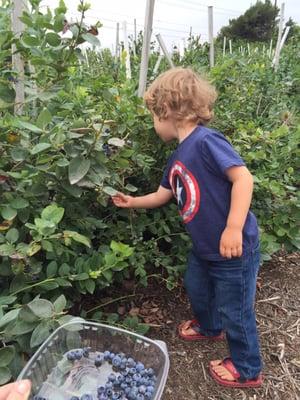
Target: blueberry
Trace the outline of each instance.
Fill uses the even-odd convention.
[[[144,396],[145,398],[145,400],[151,400],[152,398],[152,393],[151,393],[148,391],[147,391]]]
[[[89,356],[90,350],[91,352],[91,347],[85,347],[82,349],[82,353],[84,357],[88,358]]]
[[[106,389],[106,392],[107,396],[112,396],[113,392],[113,390],[109,388],[110,389]]]
[[[129,374],[133,375],[137,372],[136,368],[130,368],[129,373]]]
[[[102,148],[106,156],[109,157],[111,154],[111,150],[108,144],[104,144],[103,143]]]
[[[104,355],[104,360],[107,361],[110,359],[110,351],[106,351],[102,354]]]
[[[93,396],[90,394],[85,394],[81,396],[80,400],[93,400]]]
[[[105,392],[105,387],[103,386],[99,386],[97,389],[98,396],[100,394],[101,394]]]
[[[96,367],[100,367],[102,365],[103,361],[103,357],[101,355],[97,355],[97,357],[95,359],[94,363]]]
[[[130,391],[131,393],[131,389],[132,388],[128,387],[124,389],[125,394],[128,395],[129,395]]]
[[[116,367],[119,367],[121,363],[121,359],[118,355],[116,356],[112,359],[112,365]]]
[[[147,387],[147,392],[150,392],[151,394],[154,393],[154,386],[150,385],[148,386]]]
[[[105,385],[105,389],[108,390],[106,389],[111,389],[113,387],[113,383],[109,381],[109,383],[108,381]]]
[[[113,392],[112,399],[113,400],[119,400],[120,398],[120,396],[118,392],[114,393]]]
[[[105,133],[110,133],[110,129],[108,128],[106,128],[105,131]]]
[[[67,359],[70,361],[74,361],[76,359],[76,355],[74,351],[69,351],[67,354]]]
[[[143,394],[140,393],[136,396],[136,400],[144,400],[145,398]]]
[[[141,375],[138,373],[137,373],[133,375],[133,380],[137,382],[138,384],[141,380]]]
[[[72,396],[70,400],[80,400],[79,397],[75,396]]]
[[[142,385],[139,387],[139,393],[144,394],[146,393],[146,388],[147,390],[146,386]]]
[[[101,393],[103,394],[98,395],[98,400],[108,400],[108,398],[106,394],[105,393]]]
[[[111,352],[109,358],[111,361],[113,361],[111,360],[115,357],[115,353]]]
[[[154,374],[154,370],[152,368],[148,368],[150,369],[147,369],[147,373],[149,377],[152,377]]]
[[[135,367],[136,364],[134,360],[132,359],[134,358],[128,358],[126,364],[129,368],[131,368]]]
[[[114,382],[116,379],[116,375],[112,373],[112,375],[111,373],[108,377],[108,379],[110,382]]]
[[[83,351],[81,350],[77,350],[73,353],[75,353],[75,359],[80,360],[81,359],[83,355]]]
[[[125,381],[125,377],[123,375],[119,375],[117,378],[117,380],[119,383],[123,383]]]
[[[136,364],[136,369],[139,373],[140,372],[145,369],[145,367],[143,363],[139,362]]]

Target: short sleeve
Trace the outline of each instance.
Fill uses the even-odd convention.
[[[202,155],[207,168],[217,175],[221,175],[226,178],[226,170],[231,167],[236,166],[245,166],[245,162],[243,160],[230,143],[223,135],[216,132],[211,132],[203,139],[202,148]]]
[[[172,164],[174,152],[169,158],[165,169],[163,173],[163,176],[161,180],[160,185],[169,190],[172,190],[171,186],[169,182],[169,174]]]

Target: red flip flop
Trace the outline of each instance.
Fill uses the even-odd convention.
[[[263,376],[261,373],[256,379],[248,379],[244,380],[240,378],[240,375],[234,366],[232,362],[231,358],[226,358],[218,365],[222,366],[230,372],[235,379],[234,381],[230,381],[222,378],[214,371],[211,362],[210,365],[209,370],[212,377],[216,382],[223,386],[235,388],[253,388],[260,387],[263,382]]]
[[[185,340],[186,341],[196,341],[207,340],[211,340],[215,341],[224,340],[225,338],[223,333],[219,333],[221,334],[217,336],[206,336],[202,334],[199,332],[195,334],[191,335],[184,334],[182,331],[183,326],[187,323],[185,321],[178,326],[178,333],[181,339]],[[191,322],[190,323],[188,327],[196,328],[195,330],[199,329],[200,325],[196,319],[194,319],[187,322]]]

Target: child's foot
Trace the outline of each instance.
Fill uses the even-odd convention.
[[[226,358],[223,360],[215,360],[210,362],[210,373],[213,379],[220,384],[224,386],[232,387],[237,388],[258,387],[262,385],[263,379],[262,373],[257,378],[251,379],[247,379],[245,380],[240,378],[240,375],[234,366],[230,358]]]
[[[194,320],[189,320],[179,325],[178,329],[178,333],[181,338],[187,341],[208,340],[206,339],[215,340],[224,340],[224,337],[223,333],[218,334],[220,335],[214,336],[207,336],[200,333],[200,326],[197,320],[193,319]]]

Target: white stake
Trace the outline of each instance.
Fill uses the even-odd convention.
[[[276,71],[277,71],[279,64],[280,50],[281,50],[280,46],[282,37],[283,24],[284,18],[284,13],[285,3],[282,3],[281,6],[280,18],[279,25],[278,35],[275,53],[275,57],[274,58],[273,63],[275,70]]]
[[[139,82],[138,94],[141,98],[145,91],[146,87],[147,75],[149,56],[150,47],[150,43],[152,31],[153,17],[155,0],[147,0],[144,29],[142,53],[140,69]]]
[[[223,58],[225,56],[226,48],[226,36],[224,36],[223,41]]]
[[[123,25],[124,41],[124,49],[126,53],[125,63],[126,67],[126,77],[127,79],[131,79],[131,71],[130,58],[130,54],[128,42],[127,28],[127,24],[126,21],[123,21]]]
[[[233,40],[229,39],[229,49],[231,55],[232,53],[232,41]]]
[[[14,107],[14,111],[15,115],[21,115],[23,112],[23,105],[25,100],[24,85],[24,62],[22,57],[20,53],[17,53],[17,49],[15,44],[12,44],[12,66],[13,70],[17,72],[17,80],[15,83],[15,90],[16,94]],[[12,25],[12,29],[15,36],[19,38],[22,33],[24,29],[24,25],[19,19],[22,15],[23,11],[26,11],[26,0],[13,0],[13,7],[11,17]]]
[[[161,35],[162,34],[157,34],[156,37],[165,56],[169,64],[173,69],[175,66],[169,53]]]
[[[209,51],[209,55],[210,67],[211,69],[214,65],[214,50],[213,31],[213,6],[208,6],[208,32],[210,48]]]
[[[250,51],[250,45],[248,42],[247,45],[248,54],[249,56],[251,52]]]
[[[285,42],[289,32],[290,28],[290,26],[287,26],[285,29],[284,33],[282,37],[282,39],[280,45],[280,50],[281,50]]]
[[[270,42],[269,53],[269,58],[271,58],[272,52],[272,48],[273,40],[272,38]]]
[[[116,37],[115,54],[115,62],[117,62],[119,56],[119,52],[120,48],[119,45],[119,23],[117,23],[116,26]]]

